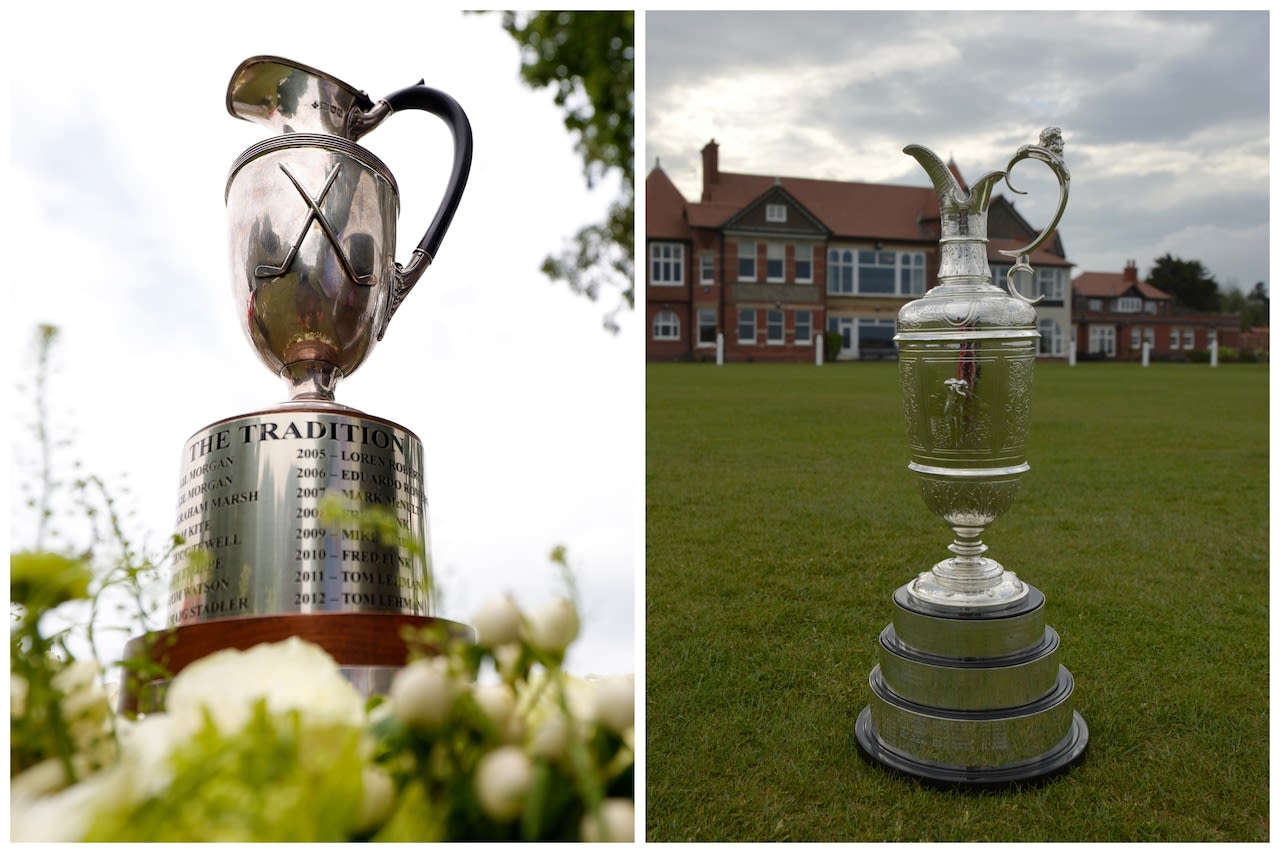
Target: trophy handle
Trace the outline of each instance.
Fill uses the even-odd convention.
[[[1063,159],[1063,144],[1059,128],[1047,128],[1040,134],[1040,144],[1021,146],[1005,168],[1005,181],[1011,191],[1018,194],[1027,194],[1013,186],[1008,176],[1015,164],[1025,159],[1035,159],[1045,163],[1051,168],[1058,180],[1060,191],[1059,203],[1055,214],[1050,222],[1031,243],[1021,248],[1013,250],[1000,250],[1000,254],[1019,259],[1019,267],[1025,264],[1024,256],[1028,256],[1046,240],[1056,227],[1064,213],[1068,198],[1070,182],[1070,175]]]
[[[393,112],[408,109],[423,110],[439,117],[450,127],[454,142],[454,158],[451,172],[444,196],[433,220],[406,265],[396,264],[396,272],[386,313],[377,338],[382,339],[393,314],[432,261],[456,211],[467,182],[471,165],[473,144],[471,126],[461,106],[449,95],[419,83],[391,94],[361,116],[352,138],[367,132]]]

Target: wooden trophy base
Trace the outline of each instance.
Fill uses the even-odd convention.
[[[344,671],[367,669],[391,670],[405,665],[411,648],[427,651],[436,649],[430,641],[406,640],[405,634],[422,635],[424,629],[437,628],[440,637],[471,641],[474,633],[469,626],[443,619],[394,613],[364,612],[338,612],[227,618],[161,630],[134,638],[125,645],[125,661],[143,663],[143,668],[126,672],[118,706],[127,715],[161,710],[163,691],[169,681],[191,663],[222,649],[246,650],[260,644],[278,642],[294,636],[323,648]]]

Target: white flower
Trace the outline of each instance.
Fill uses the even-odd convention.
[[[513,598],[508,594],[486,601],[475,613],[471,622],[477,633],[477,641],[480,646],[491,648],[518,641],[519,634],[521,614]]]
[[[599,814],[589,814],[583,817],[581,828],[582,841],[593,842],[630,842],[634,840],[634,828],[635,820],[634,805],[631,800],[620,798],[610,798],[601,803]]]
[[[500,730],[504,730],[515,709],[515,693],[507,683],[485,684],[475,688],[473,692],[474,698],[481,709],[495,724]]]
[[[563,713],[557,708],[551,708],[546,713],[539,715],[536,721],[530,721],[531,733],[529,740],[529,752],[535,756],[554,761],[564,756],[567,747],[569,736],[569,724]]]
[[[529,616],[526,626],[528,641],[536,648],[551,654],[562,654],[578,635],[580,626],[578,614],[573,604],[566,599],[559,598]]]
[[[367,764],[362,771],[363,793],[360,809],[355,828],[356,833],[361,834],[367,833],[382,824],[389,816],[394,805],[395,785],[389,774],[383,768]]]
[[[447,721],[457,694],[457,687],[447,670],[447,660],[440,657],[415,661],[397,672],[392,682],[389,697],[395,717],[410,727],[428,729],[437,728]]]
[[[516,670],[522,651],[521,645],[513,642],[501,645],[493,649],[493,654],[495,666],[500,676],[509,681],[515,679],[517,674]]]
[[[28,681],[21,675],[11,672],[11,692],[10,696],[11,706],[11,718],[21,718],[25,713],[26,698],[28,690]]]
[[[501,746],[483,756],[477,766],[475,781],[478,798],[485,813],[496,821],[503,822],[512,820],[520,815],[532,781],[532,765],[522,750],[513,746]]]
[[[595,682],[594,705],[593,717],[603,728],[621,735],[634,725],[635,689],[633,676],[620,676],[601,679]]]
[[[320,726],[332,725],[361,726],[364,722],[364,702],[357,690],[341,673],[335,661],[320,647],[297,638],[290,638],[282,642],[258,645],[246,651],[225,649],[190,664],[177,675],[169,687],[165,700],[167,713],[181,729],[196,732],[202,724],[202,708],[207,708],[220,732],[226,735],[240,731],[249,719],[255,702],[264,698],[269,713],[274,715],[296,710],[305,724]]]

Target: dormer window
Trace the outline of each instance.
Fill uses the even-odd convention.
[[[787,220],[787,208],[785,204],[766,204],[766,221],[772,223],[785,223]]]

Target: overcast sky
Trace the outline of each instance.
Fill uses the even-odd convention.
[[[718,142],[721,171],[928,186],[926,174],[901,148],[913,142],[955,159],[967,180],[1003,167],[1020,145],[1035,142],[1043,126],[1061,126],[1073,185],[1060,230],[1074,272],[1120,272],[1134,258],[1143,276],[1164,253],[1202,262],[1220,284],[1247,290],[1269,278],[1269,174],[1268,17],[1266,12],[1151,13],[1147,12],[846,12],[650,12],[647,16],[645,174],[657,160],[689,200],[697,201],[702,183],[700,150],[712,137]],[[1028,160],[1014,168],[1014,185],[1031,193],[1013,197],[1020,213],[1035,227],[1047,225],[1058,197],[1046,167]]]
[[[302,6],[236,2],[181,7],[171,4],[27,4],[10,19],[11,173],[6,189],[11,387],[29,377],[35,324],[56,324],[63,336],[51,389],[54,436],[74,442],[62,455],[130,494],[122,503],[137,512],[133,533],[156,546],[172,532],[181,453],[188,436],[217,420],[270,407],[286,397],[284,384],[257,360],[238,324],[228,273],[223,186],[234,158],[271,131],[227,114],[226,85],[240,61],[262,53],[283,56],[325,71],[378,98],[421,80],[454,96],[469,114],[476,144],[469,186],[437,256],[359,372],[338,384],[337,401],[406,426],[424,441],[432,550],[446,618],[467,621],[481,602],[507,590],[532,609],[564,587],[547,556],[555,544],[566,545],[584,596],[584,632],[568,663],[576,675],[635,672],[634,616],[642,460],[642,355],[634,315],[624,313],[617,337],[601,328],[605,310],[541,275],[540,262],[581,226],[603,217],[617,178],[588,193],[577,154],[550,92],[529,90],[518,78],[519,51],[496,17],[429,10],[427,4],[308,2]],[[433,216],[449,172],[453,145],[445,124],[427,113],[403,113],[359,141],[387,164],[401,189],[398,261],[404,264]],[[12,447],[20,478],[33,457],[29,399],[18,394],[11,407]],[[14,500],[12,547],[30,546],[34,522]]]

